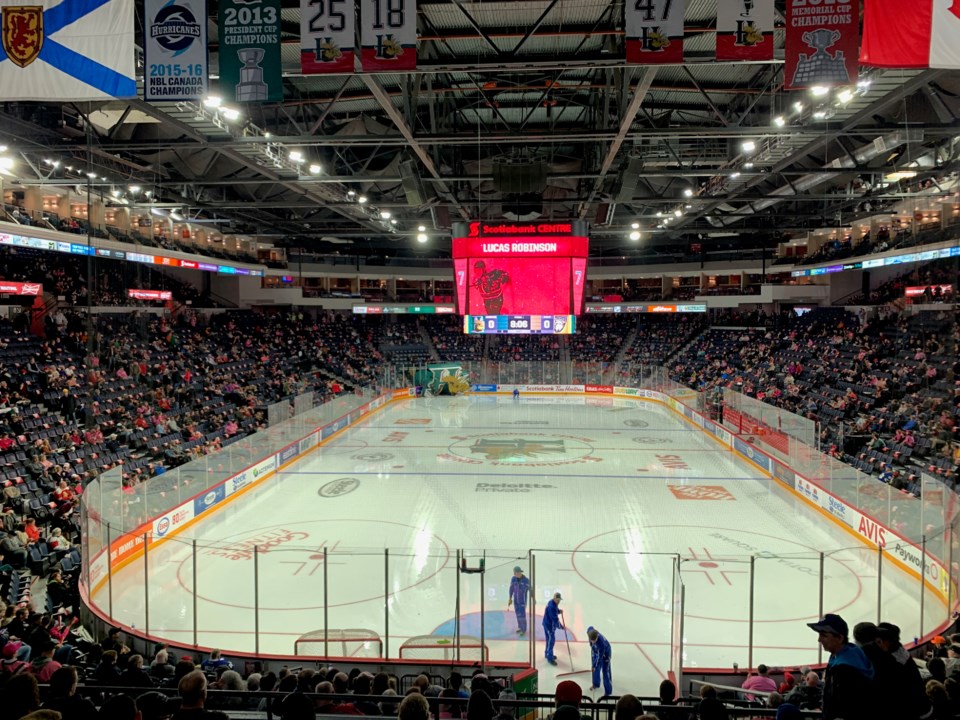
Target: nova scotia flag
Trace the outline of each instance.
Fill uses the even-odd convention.
[[[136,97],[134,30],[134,0],[0,0],[0,100],[40,100],[73,101]]]

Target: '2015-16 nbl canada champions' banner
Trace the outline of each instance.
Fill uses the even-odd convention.
[[[648,64],[660,64],[681,63],[683,59],[684,22],[685,0],[627,0],[624,6],[626,39],[626,59],[627,63]]]
[[[856,83],[858,77],[859,27],[859,4],[851,0],[847,2],[823,2],[819,0],[787,0],[786,13],[786,42],[784,80],[786,89],[803,89],[818,85],[825,86],[835,86]]]
[[[4,100],[36,100],[81,101],[136,97],[134,29],[134,1],[128,0],[1,0],[0,9],[0,94]]]
[[[301,0],[301,69],[304,74],[337,73],[352,73],[354,69],[355,47],[355,0]]]
[[[146,100],[162,101],[189,100],[201,99],[207,95],[208,83],[208,60],[206,10],[205,0],[145,0],[144,7],[145,18],[144,47],[144,96]]]

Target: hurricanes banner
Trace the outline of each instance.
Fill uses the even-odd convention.
[[[626,39],[626,59],[628,63],[647,64],[658,64],[681,63],[683,58],[684,20],[685,0],[626,0],[624,7]]]
[[[206,8],[205,0],[144,0],[144,26],[144,95],[146,100],[166,101],[186,99],[193,100],[202,99],[207,95],[208,69]]]
[[[223,97],[238,102],[250,102],[279,101],[283,99],[280,34],[280,0],[219,0],[219,50],[220,92]]]
[[[832,86],[851,84],[857,81],[859,65],[859,4],[854,2],[838,3],[825,3],[818,0],[787,0],[786,8],[785,89],[802,89],[817,85]]]
[[[301,69],[304,74],[337,73],[354,73],[355,43],[355,0],[301,0]]]
[[[128,0],[0,0],[0,96],[5,100],[37,100],[78,101],[136,97],[134,27],[134,1]]]
[[[416,0],[360,0],[361,46],[361,66],[366,71],[391,71],[412,70],[416,68],[417,60],[417,30],[416,21],[417,11]]]
[[[772,60],[774,55],[774,0],[717,0],[717,11],[716,54],[717,60],[734,60],[757,61]]]

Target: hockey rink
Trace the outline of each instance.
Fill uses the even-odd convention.
[[[128,565],[112,577],[113,615],[118,621],[172,641],[246,652],[292,654],[298,637],[325,626],[334,629],[367,628],[382,637],[388,657],[397,659],[402,643],[417,635],[453,635],[459,596],[461,635],[480,636],[482,592],[484,632],[492,660],[526,661],[530,640],[518,637],[515,613],[507,608],[507,589],[515,564],[531,577],[530,556],[535,556],[536,646],[541,692],[552,692],[558,673],[590,670],[586,627],[593,625],[612,642],[614,693],[654,694],[671,667],[670,648],[675,616],[674,568],[677,555],[684,587],[684,666],[747,668],[750,642],[755,666],[818,662],[816,635],[804,625],[819,618],[820,552],[824,551],[823,611],[841,613],[851,627],[860,620],[878,620],[877,555],[659,403],[584,397],[470,397],[417,399],[393,403],[337,436],[309,456],[151,550],[147,560]],[[905,641],[915,636],[920,584],[888,564],[882,579],[882,619],[900,624]],[[546,600],[561,591],[570,645],[557,633],[557,668],[545,663],[540,618]],[[458,574],[457,550],[476,568],[485,549],[485,574]],[[755,623],[749,625],[751,556],[758,556],[752,567]],[[323,642],[301,646],[302,653],[323,654]],[[350,643],[348,651],[360,657],[371,651]],[[588,689],[589,673],[570,676]],[[424,657],[424,651],[410,648],[405,657]],[[928,600],[928,618],[942,613]],[[339,654],[339,643],[330,642],[330,654]]]

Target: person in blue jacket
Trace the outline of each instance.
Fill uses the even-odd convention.
[[[596,690],[600,685],[602,675],[604,695],[609,696],[613,694],[611,671],[611,645],[593,626],[587,628],[587,633],[591,646],[592,684],[590,690]]]
[[[555,636],[556,629],[565,629],[560,620],[563,611],[558,607],[562,599],[560,592],[556,592],[551,600],[546,605],[543,617],[542,624],[546,640],[545,656],[548,662],[552,665],[557,665],[557,661],[554,654]]]
[[[520,566],[513,567],[513,576],[511,579],[509,590],[508,609],[513,605],[516,614],[518,625],[517,633],[522,637],[527,632],[527,620],[525,608],[529,591],[530,585],[529,579],[524,575]]]

